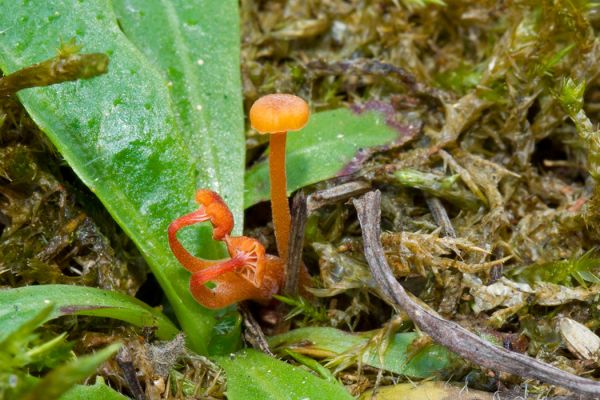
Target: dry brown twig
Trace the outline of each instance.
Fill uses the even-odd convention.
[[[454,322],[443,319],[430,310],[423,308],[412,299],[396,279],[386,261],[380,239],[380,191],[372,191],[353,201],[362,230],[365,256],[376,283],[388,300],[398,305],[404,310],[419,329],[428,335],[436,342],[446,347],[467,360],[484,367],[505,372],[522,377],[536,379],[549,384],[561,386],[579,394],[596,396],[600,395],[600,382],[580,377],[534,359],[489,343]]]
[[[308,213],[306,196],[301,189],[294,197],[292,207],[292,219],[289,243],[289,255],[286,267],[286,278],[283,292],[286,296],[293,297],[297,296],[298,291],[299,277],[302,261],[302,250],[304,242],[304,232]]]
[[[371,189],[371,184],[368,182],[360,180],[355,180],[347,182],[343,182],[332,187],[314,192],[309,195],[307,199],[307,206],[309,214],[322,207],[327,205],[334,204],[347,200],[351,197],[363,194]]]
[[[238,303],[238,309],[241,313],[244,326],[244,339],[254,348],[270,356],[274,357],[267,340],[262,329],[245,303],[246,302]]]
[[[146,400],[147,398],[136,375],[135,367],[134,367],[131,355],[127,346],[123,346],[119,351],[116,358],[117,363],[122,370],[125,381],[135,400]]]
[[[293,297],[298,295],[299,278],[302,261],[305,228],[307,220],[309,214],[326,205],[340,202],[370,190],[370,184],[363,181],[351,181],[342,183],[333,187],[315,192],[308,196],[301,190],[294,196],[291,213],[292,219],[289,241],[289,256],[286,268],[286,279],[283,291],[284,296]]]
[[[440,199],[429,195],[425,195],[425,199],[428,207],[436,223],[442,230],[443,236],[448,236],[456,239],[456,233],[445,208]]]
[[[435,99],[441,104],[451,100],[451,95],[439,89],[428,86],[418,81],[416,77],[407,70],[401,67],[375,60],[369,59],[355,59],[353,60],[348,60],[329,62],[320,60],[309,62],[306,66],[309,71],[314,74],[343,75],[353,74],[368,75],[397,79],[411,92],[417,95]]]

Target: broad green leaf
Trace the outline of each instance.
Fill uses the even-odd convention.
[[[240,400],[252,399],[275,400],[284,399],[293,400],[307,399],[334,400],[353,399],[350,395],[341,385],[321,379],[304,370],[251,349],[247,349],[227,357],[220,357],[216,358],[217,363],[225,370],[227,377],[227,389],[226,393],[229,400]]]
[[[141,301],[123,294],[89,287],[65,285],[39,285],[4,290],[0,290],[0,343],[10,335],[33,324],[38,324],[64,315],[86,315],[112,318],[128,322],[137,326],[155,326],[157,330],[157,336],[162,339],[170,339],[178,333],[177,328],[160,312],[150,307]],[[40,310],[50,305],[55,305],[50,312],[40,314]]]
[[[198,169],[207,173],[198,175],[197,188],[210,187],[222,196],[234,213],[237,233],[241,233],[243,224],[243,199],[239,192],[243,181],[245,149],[240,67],[240,40],[238,2],[233,0],[112,0],[113,6],[121,27],[128,38],[164,76],[174,102],[177,119],[190,153],[197,159]]]
[[[41,379],[34,388],[22,397],[22,400],[37,400],[42,399],[51,400],[56,399],[66,392],[76,384],[82,381],[90,375],[93,374],[98,366],[116,353],[121,344],[116,343],[105,348],[91,355],[82,356],[75,360],[52,370]]]
[[[242,317],[235,307],[229,307],[218,311],[215,315],[215,318],[217,322],[214,328],[215,335],[213,337],[209,345],[209,354],[219,355],[220,354],[228,354],[241,348],[242,346],[241,334],[242,326]]]
[[[94,385],[76,385],[61,396],[59,400],[129,400],[129,398],[112,389],[105,384],[102,378],[97,377]]]
[[[34,0],[26,1],[0,0],[0,9],[11,11],[0,13],[0,68],[7,73],[54,56],[61,40],[75,39],[84,46],[82,51],[106,53],[110,58],[109,73],[93,79],[21,91],[19,97],[35,121],[49,137],[75,172],[100,199],[116,220],[139,247],[168,298],[194,350],[205,353],[215,322],[212,313],[197,304],[188,291],[189,273],[179,266],[167,245],[166,228],[173,219],[196,208],[193,198],[198,185],[218,188],[232,206],[235,215],[241,215],[243,147],[235,147],[243,141],[238,65],[239,55],[233,44],[239,40],[237,23],[238,5],[235,0],[219,1],[220,12],[206,17],[202,12],[216,8],[218,3],[205,0],[169,2],[162,11],[157,2],[142,2],[137,14],[121,15],[122,32],[110,0]],[[183,242],[192,250],[207,258],[222,258],[224,248],[211,243],[208,229],[192,237],[187,231]],[[149,47],[137,48],[141,36],[151,31],[155,34],[177,39],[175,55],[150,40]],[[208,81],[196,58],[197,69],[191,69],[190,61],[204,50],[206,67],[221,66],[224,76]],[[143,14],[154,14],[159,10],[170,20],[169,24],[155,24],[153,19],[137,18]],[[217,122],[216,115],[226,116],[232,123]],[[191,46],[201,43],[211,43],[193,50]],[[234,145],[224,150],[218,146],[224,143]],[[187,109],[188,104],[197,101],[193,110]],[[197,87],[203,91],[201,95],[194,94]],[[187,81],[200,83],[186,87]],[[228,43],[223,49],[216,43]],[[204,17],[194,20],[201,13]]]
[[[367,346],[374,333],[358,334],[352,334],[334,328],[316,327],[314,328],[300,328],[270,338],[269,343],[275,349],[288,347],[297,352],[320,358],[326,357],[331,358],[358,351],[363,349],[361,362],[374,367],[416,378],[426,378],[450,370],[458,360],[444,347],[434,344],[427,345],[422,348],[411,348],[413,341],[419,336],[415,333],[398,333],[393,336],[383,354],[383,363],[381,363],[379,352],[375,346]]]
[[[401,134],[388,126],[380,113],[369,112],[358,115],[347,109],[340,109],[331,111],[321,112],[311,116],[310,120],[306,127],[297,132],[290,132],[287,137],[286,166],[289,194],[297,189],[338,175],[345,166],[355,157],[360,149],[389,144],[397,140],[401,142],[409,138],[408,133]],[[263,159],[248,170],[245,177],[245,191],[244,204],[246,208],[270,198],[268,172],[268,160]]]

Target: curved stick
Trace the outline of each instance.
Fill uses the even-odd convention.
[[[445,320],[431,311],[424,308],[412,300],[393,275],[390,268],[385,259],[383,249],[380,242],[380,191],[375,191],[353,200],[361,227],[364,244],[364,253],[374,278],[379,288],[405,311],[416,325],[436,342],[444,346],[466,359],[478,365],[495,370],[499,370],[522,377],[532,378],[551,384],[561,386],[577,393],[596,396],[600,395],[600,382],[580,377],[529,357],[494,345],[478,337],[454,322]]]

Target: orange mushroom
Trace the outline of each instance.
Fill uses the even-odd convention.
[[[227,206],[217,193],[205,189],[199,190],[196,195],[196,201],[199,205],[199,209],[174,220],[168,228],[169,244],[176,258],[192,275],[190,282],[190,290],[194,298],[201,304],[209,308],[221,308],[240,301],[249,299],[264,303],[270,300],[284,284],[285,270],[288,254],[288,244],[291,218],[288,204],[285,165],[285,149],[287,132],[301,129],[308,122],[309,110],[307,103],[297,96],[286,94],[273,94],[258,99],[253,105],[250,111],[250,120],[253,127],[261,133],[270,133],[270,151],[269,162],[273,221],[279,257],[265,254],[265,249],[257,240],[247,237],[230,237],[233,226],[233,217]],[[229,259],[219,260],[207,260],[196,257],[189,253],[177,239],[177,233],[181,228],[208,220],[213,226],[213,239],[225,242],[229,255]],[[308,273],[303,268],[301,278],[303,282],[309,280]],[[212,289],[206,286],[208,280],[217,285]]]
[[[228,272],[235,271],[255,286],[260,287],[264,278],[265,268],[265,254],[264,247],[256,240],[252,238],[241,236],[243,237],[226,237],[225,239],[230,257],[229,259],[210,261],[191,256],[204,263],[204,267],[193,271],[194,281],[198,284],[202,284],[213,280],[219,276]],[[188,255],[187,250],[183,249]]]
[[[233,217],[227,206],[218,194],[209,190],[203,189],[196,192],[196,201],[200,207],[195,211],[178,218],[169,225],[168,232],[168,236],[170,247],[178,261],[189,271],[193,273],[214,264],[219,261],[205,260],[191,255],[181,244],[176,237],[176,233],[182,228],[202,222],[210,221],[213,226],[213,239],[217,240],[221,240],[229,234],[233,228]]]
[[[199,209],[174,220],[168,227],[168,238],[171,249],[182,266],[192,273],[190,281],[190,292],[199,303],[209,308],[222,308],[240,301],[250,299],[261,302],[268,302],[284,283],[284,263],[277,257],[266,255],[264,247],[255,239],[243,236],[237,237],[229,236],[233,227],[233,218],[227,206],[216,193],[204,189],[197,192],[196,199]],[[177,233],[181,228],[209,220],[213,227],[213,239],[225,242],[229,255],[229,259],[217,260],[207,260],[194,256],[187,251],[177,238]],[[212,289],[204,285],[210,280],[217,286]]]
[[[205,208],[205,212],[210,218],[210,220],[213,225],[213,239],[217,240],[221,240],[226,236],[230,234],[234,224],[233,217],[228,207],[220,196],[216,193],[210,190],[205,189],[201,189],[196,192],[195,199],[197,203]]]
[[[259,98],[251,107],[249,116],[252,127],[262,134],[270,133],[270,150],[269,159],[271,202],[274,229],[278,252],[283,262],[287,262],[290,225],[291,220],[287,195],[287,189],[285,165],[286,132],[299,130],[305,126],[310,114],[308,104],[300,97],[289,94],[271,94]]]
[[[229,267],[220,268],[218,264],[203,271],[216,268],[214,276],[209,279],[217,286],[212,290],[205,285],[205,277],[200,272],[193,274],[190,281],[190,291],[192,295],[199,303],[208,308],[216,309],[225,307],[244,300],[252,300],[262,303],[266,303],[271,300],[273,295],[277,293],[284,283],[284,265],[278,257],[265,255],[258,263],[264,273],[261,284],[255,285],[256,277],[251,275],[246,276],[244,272],[237,267],[233,270],[226,271]],[[250,238],[244,238],[253,241],[256,241]],[[263,250],[262,246],[258,244]]]

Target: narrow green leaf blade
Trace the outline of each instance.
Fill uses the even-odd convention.
[[[22,311],[18,304],[9,304],[12,302],[3,302],[2,297],[3,291],[0,291],[0,344],[4,345],[8,341],[15,339],[20,339],[27,336],[45,322],[49,320],[54,309],[54,305],[50,303],[42,304],[36,308],[32,308]],[[4,314],[2,311],[4,308]]]
[[[251,349],[247,349],[228,357],[220,357],[215,360],[224,369],[227,375],[227,396],[228,400],[249,399],[277,400],[282,399],[296,400],[305,399],[337,400],[352,399],[350,395],[341,385],[324,380],[304,370]]]
[[[236,168],[242,168],[243,157],[239,151],[227,151],[227,159],[216,161],[220,165],[229,165],[231,169],[222,177],[216,166],[208,167],[191,148],[193,142],[208,148],[216,144],[203,136],[210,127],[204,127],[201,132],[183,132],[185,128],[178,124],[182,107],[172,96],[165,73],[159,70],[161,63],[151,62],[121,31],[109,0],[60,0],[49,2],[38,0],[19,2],[0,0],[0,9],[12,11],[0,14],[0,67],[5,73],[53,57],[61,39],[75,38],[84,45],[83,51],[104,53],[110,56],[109,72],[101,77],[42,88],[23,90],[19,96],[32,117],[46,133],[78,176],[95,192],[116,220],[139,247],[172,305],[193,349],[205,354],[215,321],[213,314],[196,303],[188,291],[189,274],[179,266],[167,247],[166,228],[173,219],[195,208],[193,197],[198,182],[210,181],[212,185],[227,183],[234,214],[239,215],[241,200],[233,198],[231,192],[241,197],[242,181],[236,178]],[[193,236],[184,235],[186,245],[206,258],[222,258],[224,249],[211,241],[208,228]],[[232,101],[218,110],[234,120],[241,118],[241,106]],[[213,55],[217,64],[237,65],[238,59],[229,52]],[[242,131],[229,130],[223,133],[222,143],[237,142],[242,135]],[[223,76],[221,80],[239,81],[238,73],[235,77]],[[158,30],[168,30],[168,26],[152,26]],[[214,105],[206,103],[202,108],[208,110]],[[219,158],[225,153],[212,152]]]
[[[382,114],[371,112],[358,115],[347,109],[339,109],[331,111],[321,112],[312,116],[306,127],[297,132],[290,132],[287,137],[286,166],[289,192],[316,182],[336,176],[355,156],[360,149],[388,144],[395,141],[405,141],[410,137],[400,133],[386,125]],[[245,177],[245,191],[244,204],[246,208],[270,198],[268,172],[268,160],[263,159],[248,170]]]
[[[65,285],[39,285],[4,290],[0,290],[0,343],[7,337],[29,321],[41,324],[35,316],[43,309],[52,304],[54,306],[51,312],[39,315],[46,321],[65,315],[86,315],[112,318],[124,321],[140,327],[149,326],[156,326],[158,337],[166,340],[174,337],[179,331],[166,316],[142,302],[124,294],[88,287]]]
[[[269,342],[273,349],[291,347],[294,351],[301,352],[307,351],[312,354],[323,356],[333,357],[348,353],[364,348],[361,362],[376,368],[381,368],[391,372],[417,378],[427,378],[450,370],[459,359],[445,348],[436,344],[428,345],[417,351],[411,349],[412,342],[419,337],[414,332],[398,333],[393,336],[383,354],[383,364],[376,347],[365,347],[370,339],[368,335],[351,334],[334,328],[320,327],[300,328],[270,338]]]
[[[66,392],[77,383],[80,382],[95,372],[96,368],[103,362],[116,353],[121,344],[116,343],[105,348],[91,355],[87,355],[54,369],[43,377],[35,387],[22,398],[22,400],[35,400],[44,399],[51,400],[59,398],[62,394]]]

